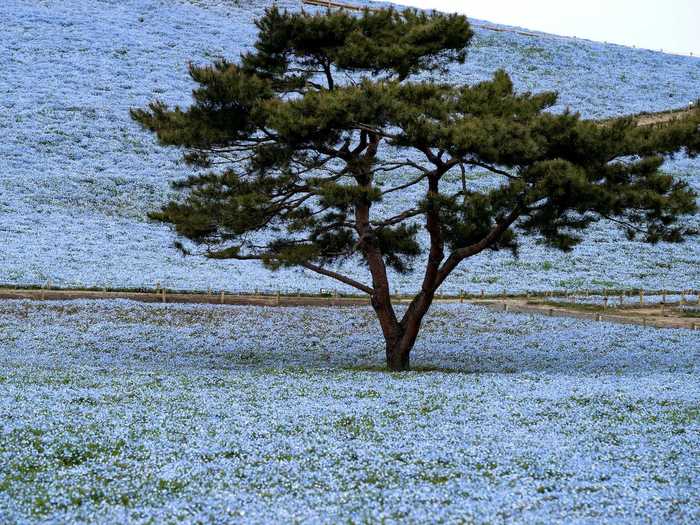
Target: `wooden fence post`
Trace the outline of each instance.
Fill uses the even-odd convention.
[[[224,291],[222,290],[220,294],[220,303],[223,304],[224,304]]]
[[[165,303],[166,303],[166,290],[164,287],[162,290],[162,302]]]
[[[644,306],[644,292],[645,291],[641,290],[639,292],[640,305]]]

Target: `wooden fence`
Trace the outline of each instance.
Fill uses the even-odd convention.
[[[38,300],[43,301],[60,300],[105,300],[124,299],[141,302],[156,303],[184,303],[265,306],[300,306],[333,307],[368,306],[368,297],[344,295],[323,288],[319,294],[284,294],[277,292],[234,293],[221,291],[189,292],[169,290],[164,287],[148,290],[114,290],[58,289],[45,286],[32,288],[13,288],[0,286],[0,300]],[[458,303],[471,302],[499,311],[525,313],[561,317],[571,317],[594,321],[601,321],[661,328],[683,328],[697,330],[700,325],[700,319],[672,315],[668,308],[664,311],[664,306],[672,303],[662,303],[660,310],[651,314],[637,315],[634,309],[614,309],[602,308],[592,311],[577,309],[573,304],[548,302],[549,294],[504,294],[494,295],[461,293],[457,295],[437,295],[435,303]],[[408,295],[393,295],[393,301],[397,304],[407,304],[412,298]],[[651,294],[640,293],[638,298],[642,301]]]

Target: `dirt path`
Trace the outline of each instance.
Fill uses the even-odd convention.
[[[697,111],[695,105],[684,109],[675,109],[652,113],[643,113],[636,115],[631,115],[632,118],[635,118],[639,127],[646,127],[678,120],[691,116],[693,112]],[[608,124],[616,118],[614,118],[597,121],[602,125]]]
[[[60,300],[74,300],[81,299],[104,300],[124,299],[150,303],[180,303],[203,304],[247,305],[270,306],[343,306],[368,305],[368,299],[353,297],[269,295],[247,295],[212,293],[171,293],[163,290],[148,292],[74,290],[12,289],[0,289],[0,299]]]
[[[94,300],[108,300],[123,299],[151,303],[173,303],[278,306],[304,306],[335,307],[368,306],[368,299],[360,297],[293,296],[285,295],[253,295],[189,293],[109,291],[18,289],[0,289],[0,300],[18,300],[23,299],[44,301],[85,299]],[[528,298],[483,299],[450,297],[441,297],[434,301],[438,303],[456,303],[467,302],[484,306],[493,310],[561,317],[570,317],[594,321],[601,321],[661,328],[700,329],[700,318],[682,318],[673,310],[668,308],[664,312],[660,307],[631,308],[603,311],[586,311],[565,305],[557,306],[546,304],[539,304]],[[408,298],[394,298],[395,304],[408,303]]]
[[[556,317],[570,317],[587,320],[611,322],[621,324],[630,324],[660,328],[690,329],[695,330],[700,329],[700,318],[682,317],[673,308],[658,306],[649,306],[641,308],[625,308],[604,310],[600,308],[589,311],[567,305],[555,306],[548,304],[540,304],[524,298],[509,298],[501,300],[491,299],[469,301],[475,304],[479,304],[493,310],[505,311],[521,313],[532,313]]]
[[[691,108],[686,110],[667,111],[665,112],[655,113],[639,115],[637,118],[637,122],[638,126],[643,127],[672,121],[680,119],[690,115],[693,111]]]

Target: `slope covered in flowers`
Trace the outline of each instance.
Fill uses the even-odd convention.
[[[185,70],[188,61],[205,62],[221,56],[234,58],[255,40],[254,21],[269,1],[163,0],[6,0],[0,4],[3,27],[0,52],[3,68],[0,83],[0,283],[26,284],[50,282],[64,286],[152,287],[156,282],[178,289],[266,289],[318,291],[319,287],[343,287],[301,271],[283,271],[275,275],[252,264],[181,257],[172,245],[173,236],[166,227],[148,222],[145,214],[172,197],[169,183],[189,173],[178,161],[178,152],[157,147],[153,138],[128,119],[128,108],[140,106],[157,97],[171,103],[188,104],[191,86]],[[466,65],[450,72],[451,82],[474,82],[488,77],[498,67],[510,71],[519,90],[558,90],[561,96],[557,112],[571,105],[587,117],[601,117],[681,106],[700,97],[700,60],[585,41],[479,30]],[[565,256],[527,241],[519,261],[506,254],[485,254],[463,266],[444,287],[445,292],[461,290],[520,291],[530,289],[626,287],[683,289],[700,280],[700,247],[697,241],[678,246],[647,246],[625,240],[611,225],[598,225],[574,252]],[[700,190],[699,163],[678,159],[668,167]],[[398,292],[416,290],[419,280],[414,274],[396,278]],[[298,10],[300,2],[285,0],[277,3],[282,7]],[[361,267],[350,266],[346,271],[359,277],[365,273]],[[494,183],[476,173],[473,185]]]
[[[415,351],[414,363],[421,372],[395,375],[374,370],[383,358],[376,322],[369,309],[320,309],[147,305],[124,302],[15,303],[0,302],[0,523],[228,523],[302,522],[307,523],[447,522],[490,523],[697,523],[700,518],[700,343],[694,332],[659,330],[489,312],[477,306],[436,306]],[[329,324],[337,328],[332,335],[323,334]]]

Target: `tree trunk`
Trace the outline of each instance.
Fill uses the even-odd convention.
[[[406,371],[410,370],[410,353],[411,347],[407,345],[401,340],[400,341],[392,342],[387,341],[386,348],[386,352],[387,366],[390,371],[397,372]]]
[[[394,331],[389,334],[385,332],[387,365],[391,371],[408,371],[410,368],[410,353],[414,346],[422,323],[423,318],[432,303],[434,293],[434,289],[427,292],[422,292],[416,296],[407,310],[403,318]]]

